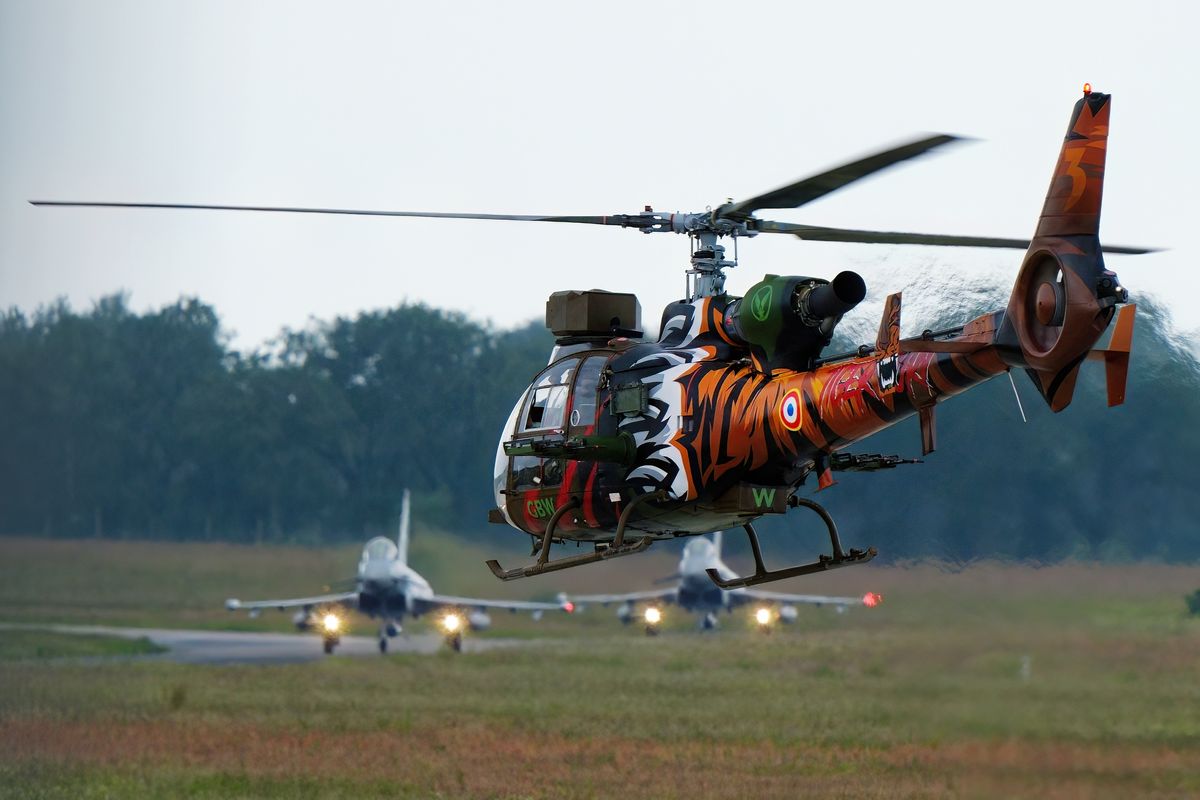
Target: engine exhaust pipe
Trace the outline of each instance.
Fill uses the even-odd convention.
[[[802,290],[797,299],[801,314],[820,320],[832,317],[840,317],[862,302],[866,294],[865,280],[857,273],[850,271],[842,271],[830,283],[817,285],[806,291]]]

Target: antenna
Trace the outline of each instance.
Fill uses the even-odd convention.
[[[1024,423],[1027,423],[1027,419],[1023,407],[1021,399],[1010,368],[1007,372],[1008,377],[1013,390],[1016,401]]]

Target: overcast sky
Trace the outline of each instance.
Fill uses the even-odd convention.
[[[542,316],[546,295],[557,289],[594,287],[637,292],[648,319],[683,292],[687,238],[584,226],[237,213],[33,208],[28,199],[214,203],[510,213],[609,214],[655,209],[690,211],[755,194],[925,131],[945,131],[978,139],[892,170],[799,210],[761,213],[763,217],[822,225],[1020,237],[1032,232],[1070,113],[1084,81],[1114,95],[1102,241],[1168,247],[1164,254],[1107,259],[1132,291],[1168,297],[1179,328],[1200,331],[1200,253],[1194,238],[1200,170],[1191,140],[1200,128],[1194,83],[1200,69],[1195,40],[1200,14],[1190,3],[915,3],[708,3],[86,2],[0,0],[0,306],[29,309],[64,295],[78,308],[124,288],[138,311],[193,294],[215,305],[239,347],[254,347],[284,327],[414,300],[461,310],[504,327]],[[862,270],[876,296],[902,287],[923,269],[1015,275],[1020,253],[804,243],[782,235],[745,241],[728,287],[739,294],[766,272],[830,277],[846,265]],[[924,327],[906,313],[905,329]]]

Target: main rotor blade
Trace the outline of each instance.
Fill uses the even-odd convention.
[[[643,216],[635,215],[585,216],[561,216],[418,212],[320,208],[193,204],[73,201],[29,201],[36,206],[131,208],[272,212],[401,217],[558,222],[635,227],[642,227]]]
[[[716,216],[740,220],[747,218],[756,210],[766,208],[774,209],[799,207],[887,167],[920,155],[932,149],[957,140],[956,136],[940,134],[916,140],[906,144],[880,152],[746,200],[721,206],[716,211]]]
[[[980,237],[953,235],[874,231],[814,226],[766,221],[760,221],[756,230],[766,233],[784,233],[794,235],[803,240],[866,243],[932,245],[937,246],[962,246],[996,248],[1028,249],[1031,240],[991,237]],[[1107,253],[1122,254],[1144,254],[1157,252],[1157,248],[1149,248],[1103,245],[1102,250]]]

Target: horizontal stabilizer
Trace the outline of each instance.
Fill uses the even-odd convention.
[[[1088,360],[1103,360],[1106,374],[1107,403],[1111,407],[1123,404],[1125,398],[1133,331],[1136,309],[1136,305],[1126,305],[1118,311],[1108,348],[1093,349],[1088,355]]]

